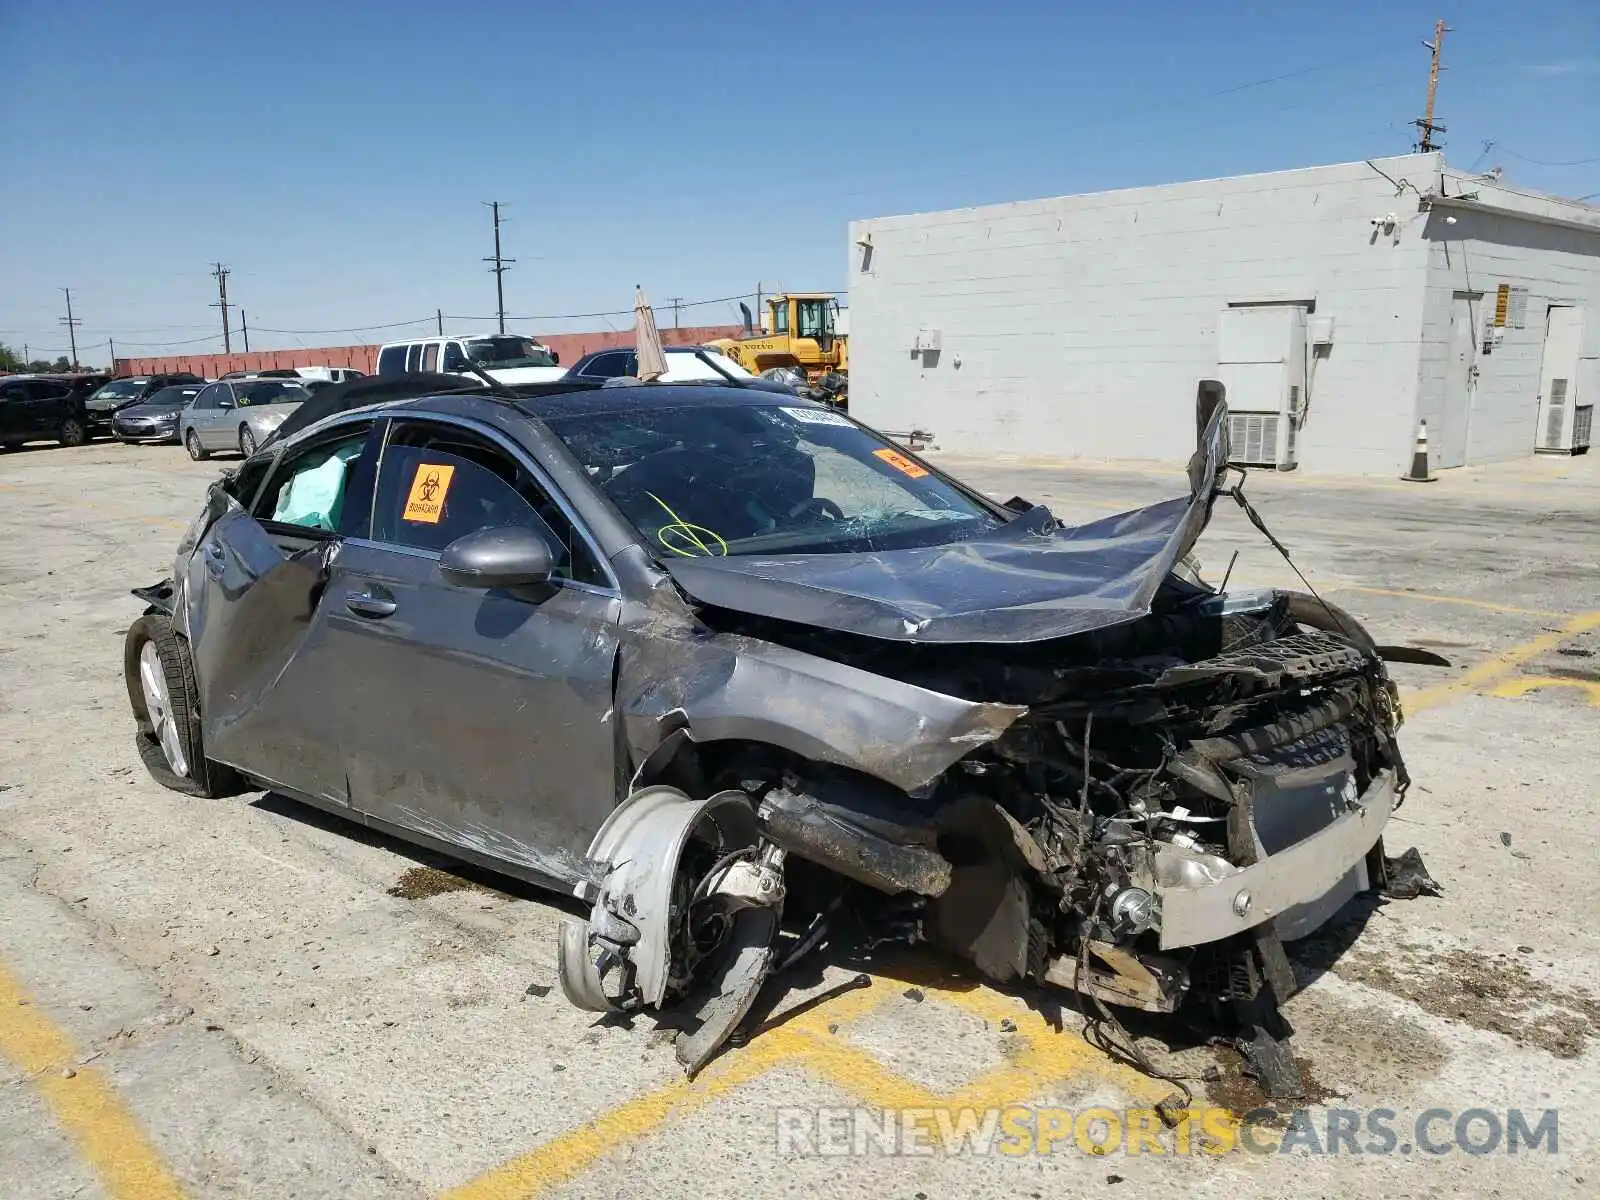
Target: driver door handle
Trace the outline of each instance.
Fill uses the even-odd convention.
[[[367,593],[352,593],[346,597],[346,607],[353,613],[359,616],[375,619],[380,619],[391,615],[397,611],[398,605],[394,600]]]

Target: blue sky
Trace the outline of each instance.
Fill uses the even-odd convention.
[[[220,350],[215,298],[211,261],[230,265],[230,299],[247,309],[254,348],[380,340],[385,333],[297,333],[493,311],[489,214],[480,201],[506,201],[507,309],[528,317],[627,309],[638,281],[661,309],[672,295],[695,301],[774,287],[833,289],[845,284],[848,219],[1333,162],[1407,151],[1424,101],[1428,36],[1438,15],[1450,20],[1438,108],[1453,166],[1505,166],[1510,182],[1574,196],[1600,191],[1600,6],[1592,0],[1277,3],[1220,0],[1133,0],[1120,4],[866,0],[779,7],[711,3],[551,5],[490,0],[456,9],[434,3],[111,3],[106,0],[0,0],[0,40],[8,50],[0,102],[0,342],[63,349],[61,286],[72,286],[82,346],[116,337],[119,353]],[[529,332],[606,327],[603,318],[520,321]],[[734,320],[731,303],[685,308],[684,324]]]

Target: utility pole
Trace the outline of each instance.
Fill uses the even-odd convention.
[[[493,258],[486,258],[482,261],[494,263],[490,269],[496,276],[498,331],[502,336],[505,332],[505,311],[503,287],[503,274],[517,260],[503,257],[501,250],[500,229],[501,225],[500,206],[498,201],[484,202],[493,209],[494,253]]]
[[[1417,152],[1426,153],[1438,148],[1434,141],[1434,134],[1447,132],[1446,127],[1433,121],[1434,109],[1439,74],[1441,69],[1440,60],[1444,35],[1451,31],[1442,18],[1436,22],[1433,42],[1423,42],[1424,47],[1430,49],[1432,57],[1425,112],[1423,117],[1413,122],[1421,130],[1421,136],[1416,146]]]
[[[680,308],[683,297],[669,297],[672,306],[674,327],[676,329],[681,328],[680,317]]]
[[[110,374],[116,376],[116,359],[114,343],[114,339],[108,336],[107,342],[110,359]]]
[[[219,290],[219,302],[209,306],[221,308],[222,328],[224,342],[224,353],[231,353],[231,337],[228,312],[229,306],[226,287],[229,269],[220,262],[216,262],[213,277],[217,279]]]
[[[250,350],[249,343],[246,311],[240,306],[239,311],[241,322],[241,330],[243,338],[243,344],[244,352],[248,354]]]
[[[71,351],[72,370],[77,371],[79,367],[75,336],[75,329],[83,323],[73,315],[70,288],[62,288],[66,298],[66,316],[57,320],[68,328]]]
[[[443,337],[443,324],[442,309],[436,309],[437,332],[439,336]]]

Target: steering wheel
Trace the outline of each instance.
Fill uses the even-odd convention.
[[[827,497],[813,497],[794,506],[787,515],[790,520],[819,520],[842,521],[846,518],[843,510],[837,503]]]

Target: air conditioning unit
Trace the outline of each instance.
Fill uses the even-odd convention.
[[[1300,305],[1271,305],[1231,308],[1220,314],[1217,377],[1225,385],[1229,412],[1230,463],[1290,470],[1297,464],[1298,423],[1302,412],[1306,362],[1306,311]]]
[[[1578,379],[1549,378],[1542,402],[1536,450],[1542,453],[1580,454],[1586,452],[1591,442],[1595,394],[1600,391],[1600,359],[1590,358],[1578,361]],[[1578,399],[1586,399],[1588,403],[1580,404]]]

